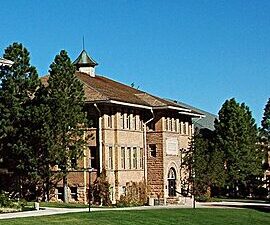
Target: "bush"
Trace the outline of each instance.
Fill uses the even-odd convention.
[[[146,187],[143,181],[138,183],[136,182],[128,182],[126,186],[126,191],[125,195],[121,195],[120,198],[121,199],[117,202],[117,206],[120,207],[133,206],[137,206],[146,205],[147,201]]]
[[[109,206],[111,205],[110,194],[110,185],[108,181],[107,182],[106,172],[104,169],[103,172],[99,175],[101,176],[97,178],[93,185],[93,198],[94,196],[93,202],[96,204],[107,206]]]
[[[7,195],[5,193],[1,192],[0,195],[0,207],[13,208],[14,206],[13,200],[12,202]]]

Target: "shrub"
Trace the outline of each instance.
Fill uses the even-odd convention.
[[[93,185],[93,195],[94,199],[93,200],[95,204],[101,204],[99,205],[109,206],[111,205],[110,194],[110,185],[106,177],[106,172],[104,169],[103,172],[99,175],[101,176],[97,178]]]
[[[126,184],[126,192],[125,194],[120,196],[120,200],[117,202],[117,206],[121,207],[130,206],[138,206],[145,205],[147,202],[146,186],[145,186],[144,182],[138,182],[140,183],[134,182],[130,182]]]
[[[5,193],[1,192],[0,195],[0,207],[6,207],[11,208],[15,205],[14,204]]]

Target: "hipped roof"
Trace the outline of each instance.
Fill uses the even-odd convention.
[[[115,101],[130,104],[148,107],[159,109],[171,109],[181,111],[189,112],[195,114],[199,114],[196,116],[202,116],[204,115],[189,108],[182,106],[178,104],[161,98],[139,90],[129,86],[102,76],[97,75],[94,77],[89,76],[88,74],[76,71],[75,76],[84,84],[84,88],[86,100],[86,102],[104,102]],[[49,78],[50,77],[46,76],[41,79],[43,83],[47,83]]]

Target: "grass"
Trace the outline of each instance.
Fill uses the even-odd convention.
[[[88,205],[77,203],[69,203],[53,202],[41,202],[40,205],[40,207],[47,207],[62,208],[88,208]]]
[[[206,225],[245,225],[249,224],[256,225],[261,225],[270,224],[270,214],[268,213],[250,209],[217,209],[209,208],[207,209],[160,209],[137,211],[109,211],[86,213],[74,213],[50,216],[24,218],[4,220],[0,221],[1,225],[40,224],[45,225],[54,224],[54,225],[58,224],[73,225],[77,224],[84,225],[99,225],[103,224],[110,225],[134,225],[138,224],[153,225]]]

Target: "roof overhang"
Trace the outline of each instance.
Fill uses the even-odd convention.
[[[184,115],[192,116],[193,117],[204,118],[205,116],[206,115],[195,113],[193,112],[189,109],[178,107],[171,106],[157,107],[153,107],[137,104],[124,102],[116,100],[103,100],[99,101],[85,101],[88,103],[94,103],[96,104],[101,103],[114,104],[118,105],[127,106],[138,108],[151,110],[158,109],[171,109],[180,111],[177,113]]]
[[[152,108],[153,107],[137,104],[124,102],[115,100],[102,100],[100,101],[87,101],[85,102],[92,103],[104,103],[113,104],[127,106],[138,108],[147,109],[151,110]]]
[[[205,116],[205,115],[192,112],[179,112],[179,114],[193,116],[193,117],[204,118]]]
[[[173,106],[156,106],[158,107],[153,107],[153,109],[169,109],[176,110],[180,111],[191,112],[191,110],[186,108],[179,107]]]

